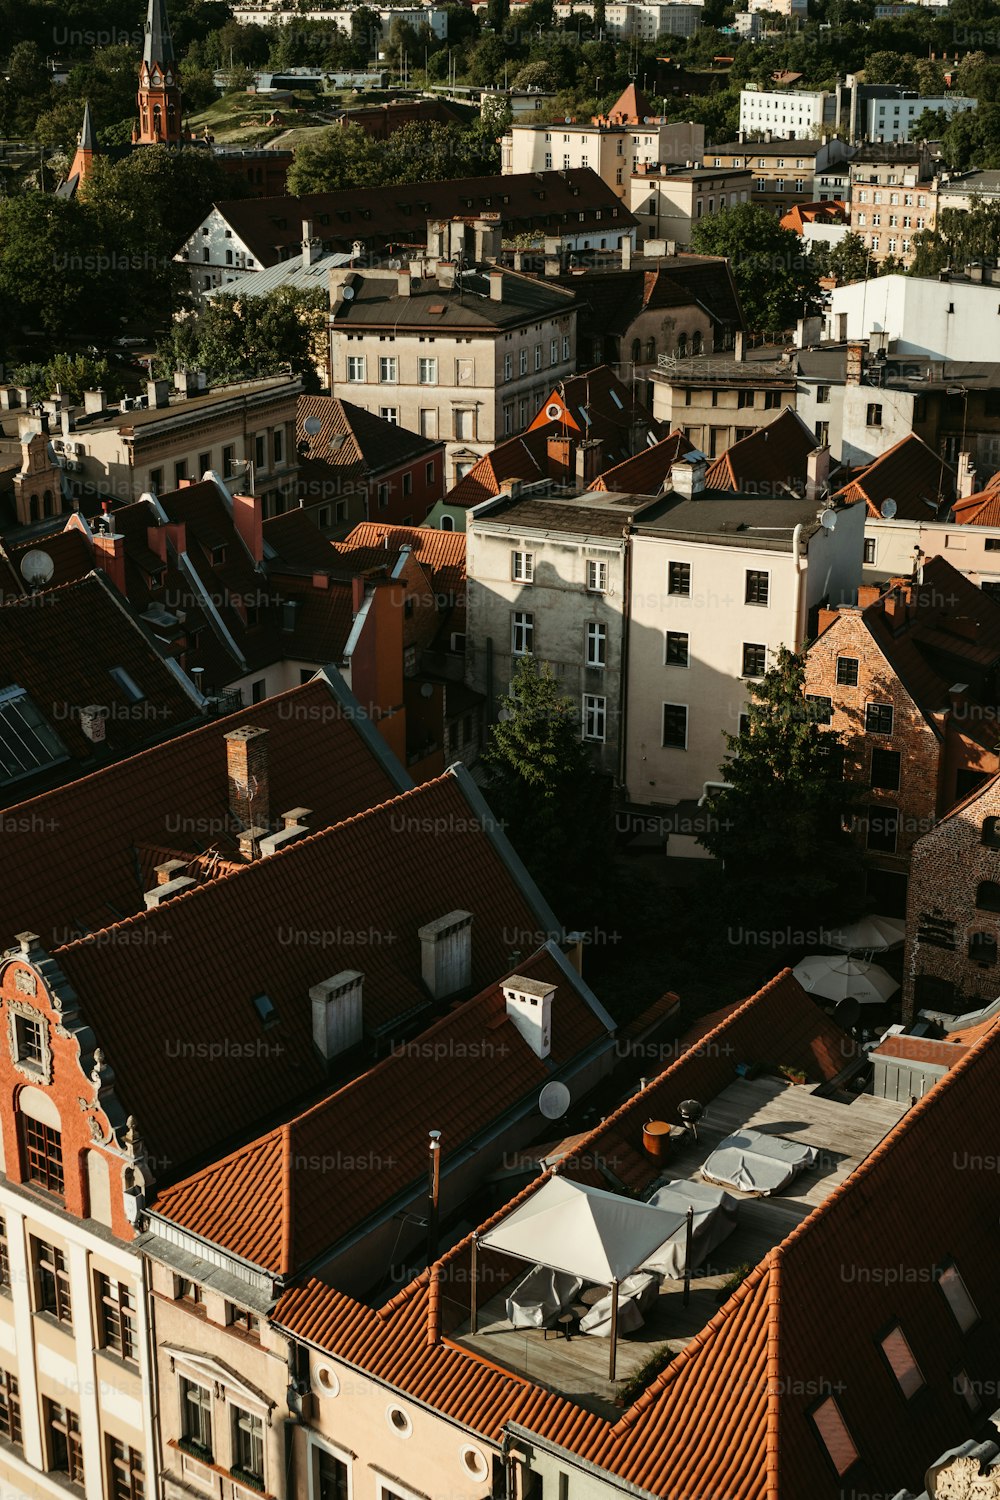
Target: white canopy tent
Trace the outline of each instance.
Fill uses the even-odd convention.
[[[687,1215],[670,1209],[655,1207],[554,1175],[497,1226],[479,1238],[479,1245],[523,1260],[538,1263],[593,1283],[610,1285],[612,1292],[611,1379],[615,1376],[617,1287],[687,1223]]]
[[[829,933],[828,938],[831,946],[851,953],[860,952],[885,952],[902,944],[906,935],[905,923],[899,919],[873,914]]]

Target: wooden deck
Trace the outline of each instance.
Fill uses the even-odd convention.
[[[451,1336],[494,1362],[575,1400],[588,1409],[613,1417],[619,1410],[614,1403],[617,1390],[663,1345],[678,1353],[705,1325],[720,1307],[720,1289],[738,1266],[754,1266],[841,1183],[887,1134],[906,1110],[900,1105],[866,1095],[853,1096],[849,1102],[818,1097],[810,1086],[795,1086],[771,1078],[735,1081],[707,1106],[698,1127],[698,1142],[689,1137],[664,1166],[663,1180],[700,1180],[700,1166],[723,1139],[744,1126],[811,1145],[819,1152],[816,1164],[776,1197],[757,1198],[729,1190],[740,1204],[738,1227],[692,1278],[689,1305],[683,1306],[683,1282],[664,1281],[658,1301],[641,1329],[619,1340],[615,1384],[608,1380],[609,1340],[576,1334],[568,1340],[552,1331],[513,1329],[504,1314],[507,1288],[479,1308],[479,1331],[472,1337],[465,1322]]]

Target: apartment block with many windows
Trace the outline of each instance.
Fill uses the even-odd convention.
[[[658,503],[652,498],[596,490],[554,499],[545,485],[531,486],[515,498],[505,494],[471,512],[467,525],[468,628],[465,681],[486,696],[489,717],[496,719],[498,700],[506,696],[517,660],[530,655],[551,665],[561,692],[573,702],[579,716],[581,737],[593,747],[596,764],[611,775],[619,776],[623,714],[623,655],[627,541],[624,531],[632,518]]]

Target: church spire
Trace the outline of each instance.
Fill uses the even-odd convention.
[[[149,0],[144,33],[143,59],[140,66],[138,99],[139,125],[133,132],[133,144],[180,144],[183,138],[180,89],[165,0]]]
[[[144,32],[143,62],[148,65],[174,63],[175,59],[166,8],[165,0],[149,0]]]
[[[81,152],[93,153],[96,149],[89,99],[85,104],[82,128],[78,140],[78,145]]]

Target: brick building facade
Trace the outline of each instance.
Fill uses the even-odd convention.
[[[919,840],[913,850],[907,908],[907,938],[903,986],[903,1016],[909,1020],[918,1009],[927,1008],[953,1013],[977,1010],[997,997],[997,966],[1000,937],[1000,777],[994,776]]]
[[[1000,646],[1000,609],[940,557],[925,565],[922,582],[897,583],[881,595],[877,587],[861,587],[858,606],[820,612],[818,637],[807,653],[805,688],[808,698],[820,701],[823,721],[842,737],[845,777],[859,785],[854,831],[865,852],[869,895],[887,914],[904,914],[906,879],[912,847],[945,812],[997,769],[996,693]]]

